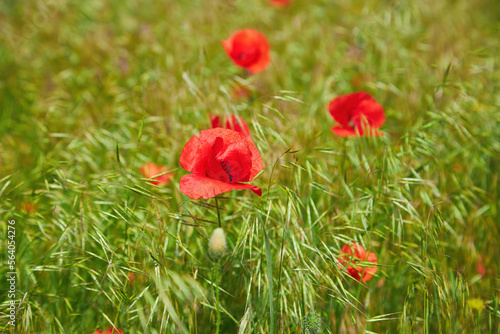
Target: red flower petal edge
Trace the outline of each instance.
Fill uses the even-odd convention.
[[[384,135],[377,130],[384,124],[386,119],[383,108],[371,95],[362,91],[340,96],[330,101],[328,108],[330,114],[339,125],[332,127],[332,131],[337,135],[344,137],[351,136],[379,136]]]
[[[252,181],[263,169],[262,159],[258,150],[250,139],[233,130],[221,128],[215,128],[201,131],[199,137],[194,136],[186,143],[181,154],[180,163],[183,168],[193,174],[183,176],[180,181],[180,190],[189,197],[195,199],[208,199],[222,193],[240,189],[249,189],[260,196],[262,191],[259,187],[242,183]]]

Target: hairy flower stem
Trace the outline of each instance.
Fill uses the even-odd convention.
[[[215,200],[217,210],[218,222],[220,229],[221,227],[221,220],[220,213],[219,209],[217,196],[216,195]]]
[[[216,334],[219,334],[220,326],[220,306],[219,287],[219,268],[220,260],[217,260],[216,267],[216,272],[215,276],[216,284],[216,302],[217,312],[216,310],[217,316],[217,321]]]

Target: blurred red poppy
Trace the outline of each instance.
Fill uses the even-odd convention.
[[[252,73],[255,74],[264,70],[270,64],[270,46],[266,37],[260,31],[253,29],[243,29],[235,32],[227,39],[221,42],[227,54],[234,63],[239,66],[246,69]]]
[[[195,199],[209,199],[219,194],[239,189],[249,189],[261,197],[261,189],[254,185],[239,183],[250,181],[263,170],[262,160],[259,152],[251,140],[235,131],[221,128],[200,131],[199,137],[194,136],[186,143],[181,154],[180,163],[183,168],[193,174],[183,176],[180,181],[180,190],[189,197]]]
[[[109,328],[103,331],[101,330],[97,330],[93,333],[96,334],[124,334],[124,332],[120,329],[115,330],[113,327],[109,327]]]
[[[250,98],[251,95],[251,91],[245,86],[241,84],[237,84],[232,87],[232,93],[235,98],[240,99],[246,99]]]
[[[291,2],[291,0],[270,0],[271,5],[275,6],[276,7],[283,7],[288,6]]]
[[[361,136],[365,135],[370,136],[379,136],[384,135],[377,130],[381,127],[386,120],[383,108],[371,95],[362,91],[337,97],[331,101],[328,106],[329,114],[340,124],[331,128],[334,133],[342,137],[353,136]]]
[[[486,269],[483,262],[483,258],[482,255],[479,255],[478,258],[476,265],[476,269],[479,275],[481,276],[485,276],[486,274]]]
[[[23,211],[29,214],[31,213],[35,213],[37,208],[35,204],[27,200],[23,202],[22,207]]]
[[[236,131],[237,132],[244,136],[249,138],[251,137],[250,132],[248,126],[244,120],[240,117],[236,118],[236,116],[235,115],[231,115],[231,117],[226,120],[226,123],[225,128]],[[220,116],[216,115],[218,116],[212,116],[211,118],[211,122],[212,128],[219,128],[223,127],[220,122]]]
[[[155,176],[159,174],[165,173],[168,169],[166,166],[162,165],[158,165],[154,163],[145,163],[141,168],[141,174],[146,178],[153,178],[155,179],[147,182],[149,182],[155,185],[161,186],[171,181],[172,176],[171,173],[167,173],[156,177]]]
[[[129,272],[128,277],[128,281],[130,285],[133,285],[136,279],[136,276],[134,272]]]
[[[344,254],[339,257],[338,260],[343,267],[346,267],[347,273],[355,279],[361,282],[365,282],[371,279],[376,272],[378,268],[375,266],[357,265],[358,262],[367,262],[377,264],[377,259],[376,255],[372,252],[366,251],[362,246],[357,243],[353,242],[352,245],[347,244],[342,247],[341,253]]]

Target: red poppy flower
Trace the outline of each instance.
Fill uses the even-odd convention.
[[[351,246],[347,244],[342,247],[341,253],[346,255],[342,255],[337,259],[343,267],[347,266],[347,273],[355,279],[361,282],[365,282],[371,279],[376,272],[378,268],[376,266],[356,265],[359,261],[363,262],[367,262],[377,264],[377,259],[376,255],[372,252],[366,251],[362,246],[357,243],[353,242]]]
[[[120,329],[115,330],[113,327],[109,327],[109,328],[103,331],[101,330],[97,330],[93,333],[96,334],[124,334],[124,332]]]
[[[262,160],[259,152],[251,140],[235,131],[221,128],[200,131],[199,137],[193,136],[185,145],[180,157],[180,163],[183,168],[193,174],[183,176],[180,181],[180,191],[192,199],[209,199],[219,194],[238,189],[249,189],[261,197],[261,189],[254,185],[239,183],[251,181],[263,168]]]
[[[288,6],[291,2],[291,0],[270,0],[271,5],[275,6],[276,7],[283,7]]]
[[[360,135],[379,136],[382,134],[376,130],[381,127],[386,120],[383,108],[371,95],[363,91],[337,97],[329,102],[328,109],[333,118],[340,124],[331,128],[335,134],[343,137]]]
[[[248,126],[244,120],[240,117],[236,118],[236,116],[231,114],[231,118],[226,119],[226,124],[225,128],[236,131],[237,132],[244,136],[249,138],[251,137],[250,132]],[[220,128],[222,127],[220,123],[220,116],[216,115],[218,116],[215,116],[211,117],[211,120],[212,128]]]
[[[172,176],[171,173],[167,173],[157,177],[154,177],[159,174],[165,173],[168,169],[167,167],[162,165],[158,165],[154,163],[145,163],[141,168],[141,174],[146,178],[153,178],[155,179],[147,182],[160,186],[165,184],[171,181]]]
[[[248,70],[249,71],[254,74],[262,71],[270,64],[270,47],[267,38],[257,30],[253,29],[243,29],[235,32],[227,39],[221,42],[225,50],[225,51],[232,61],[237,65]]]

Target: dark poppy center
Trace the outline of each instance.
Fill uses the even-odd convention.
[[[219,161],[219,162],[222,168],[226,173],[229,179],[229,182],[231,182],[233,181],[233,177],[231,173],[233,169],[233,168],[230,163],[230,162],[224,159],[223,159]]]
[[[234,60],[238,65],[243,66],[249,66],[256,62],[259,55],[259,52],[257,48],[252,47],[248,47],[241,50],[234,55]]]

